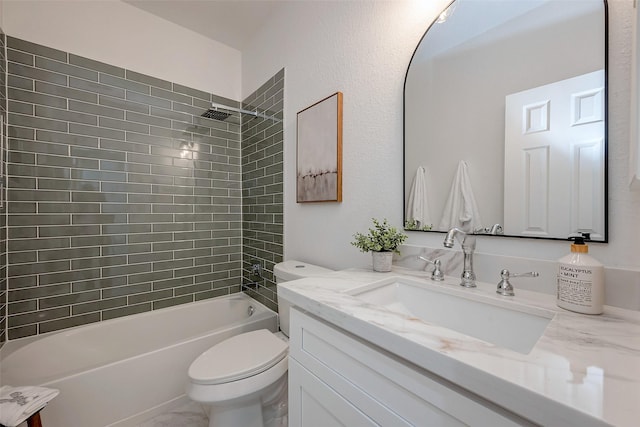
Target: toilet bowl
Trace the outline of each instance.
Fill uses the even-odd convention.
[[[186,389],[187,396],[192,400],[209,406],[209,427],[283,427],[287,425],[287,402],[288,334],[289,304],[285,301],[279,301],[278,309],[281,333],[274,333],[265,329],[243,333],[227,339],[210,348],[193,361],[188,370],[189,380]],[[274,265],[274,275],[278,283],[309,277],[320,277],[333,271],[303,262],[291,260]]]

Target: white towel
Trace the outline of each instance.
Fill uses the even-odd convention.
[[[417,228],[432,225],[428,200],[425,175],[425,170],[422,166],[418,166],[409,194],[407,205],[407,221],[413,220],[416,222]]]
[[[32,386],[18,387],[4,386],[0,388],[0,424],[10,427],[17,426],[41,409],[51,400],[59,394],[59,390],[41,387]]]
[[[474,197],[468,172],[468,167],[465,161],[460,161],[453,181],[448,199],[446,203],[442,218],[439,226],[439,230],[448,230],[455,226],[466,232],[472,232],[476,229],[481,227],[482,223],[476,202]]]

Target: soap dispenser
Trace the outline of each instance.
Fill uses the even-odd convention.
[[[590,236],[587,232],[583,234],[569,237],[573,242],[571,246],[571,253],[558,260],[557,281],[557,306],[572,311],[587,314],[602,314],[604,304],[604,267],[599,261],[588,255],[588,245],[584,242],[589,240]]]

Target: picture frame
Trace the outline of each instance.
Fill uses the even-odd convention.
[[[342,107],[343,97],[342,92],[337,92],[296,113],[297,115],[297,148],[296,181],[297,203],[327,202],[342,202],[342,121],[343,111]]]

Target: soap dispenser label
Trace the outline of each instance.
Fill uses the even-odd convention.
[[[604,294],[602,286],[594,286],[594,282],[598,283],[599,280],[601,284],[603,279],[602,269],[582,266],[560,265],[558,269],[557,278],[557,301],[559,306],[571,310],[589,314],[597,314],[602,312],[602,307],[604,300]]]
[[[557,298],[561,301],[583,306],[590,307],[592,303],[592,284],[591,280],[581,280],[560,276],[558,278],[558,293]]]

